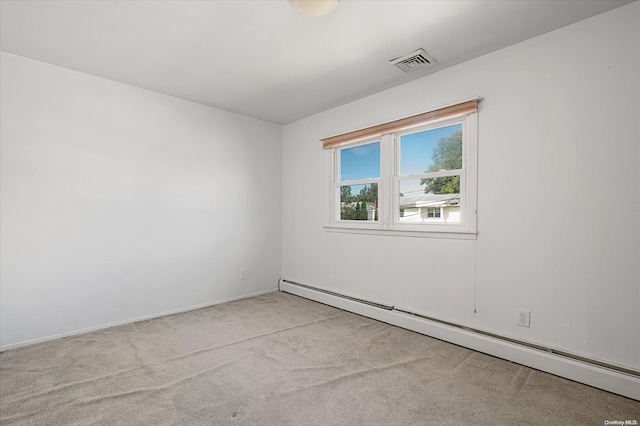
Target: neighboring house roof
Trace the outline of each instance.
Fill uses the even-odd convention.
[[[400,208],[413,207],[424,207],[457,206],[460,204],[460,194],[418,194],[420,195],[415,195],[400,197]]]

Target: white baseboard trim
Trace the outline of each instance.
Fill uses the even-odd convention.
[[[128,324],[136,322],[189,311],[229,302],[262,295],[277,292],[279,288],[274,288],[267,290],[253,293],[200,304],[190,306],[137,317],[76,330],[69,331],[40,338],[32,339],[0,346],[0,352],[11,349],[43,342],[105,329]]]
[[[280,290],[289,293],[332,306],[413,331],[474,350],[562,377],[640,401],[640,378],[557,355],[457,328],[393,310],[388,310],[291,284],[281,279]]]

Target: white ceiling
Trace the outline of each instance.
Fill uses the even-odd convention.
[[[286,0],[146,1],[3,1],[0,7],[0,48],[5,51],[90,74],[280,124],[288,123],[482,55],[626,4],[631,0],[480,0],[466,1],[342,0],[334,12],[322,18],[305,17],[296,12]],[[439,62],[435,66],[407,75],[387,61],[422,47]]]

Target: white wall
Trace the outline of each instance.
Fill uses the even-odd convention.
[[[281,151],[282,127],[16,56],[1,53],[1,222],[0,331],[2,348],[127,321],[275,289],[281,268]],[[240,269],[248,267],[248,280],[240,280]]]
[[[610,12],[286,126],[283,141],[283,275],[285,279],[391,305],[400,306],[457,323],[640,370],[640,321],[637,314],[640,303],[640,82],[640,1]],[[444,106],[476,96],[483,96],[479,114],[479,235],[475,241],[344,234],[324,231],[328,184],[327,157],[319,139]],[[516,308],[531,309],[531,328],[516,327]],[[308,208],[313,198],[321,208]]]

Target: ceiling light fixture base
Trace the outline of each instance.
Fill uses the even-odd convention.
[[[289,0],[292,6],[300,13],[306,16],[317,17],[324,16],[328,14],[334,10],[337,6],[340,0]]]

